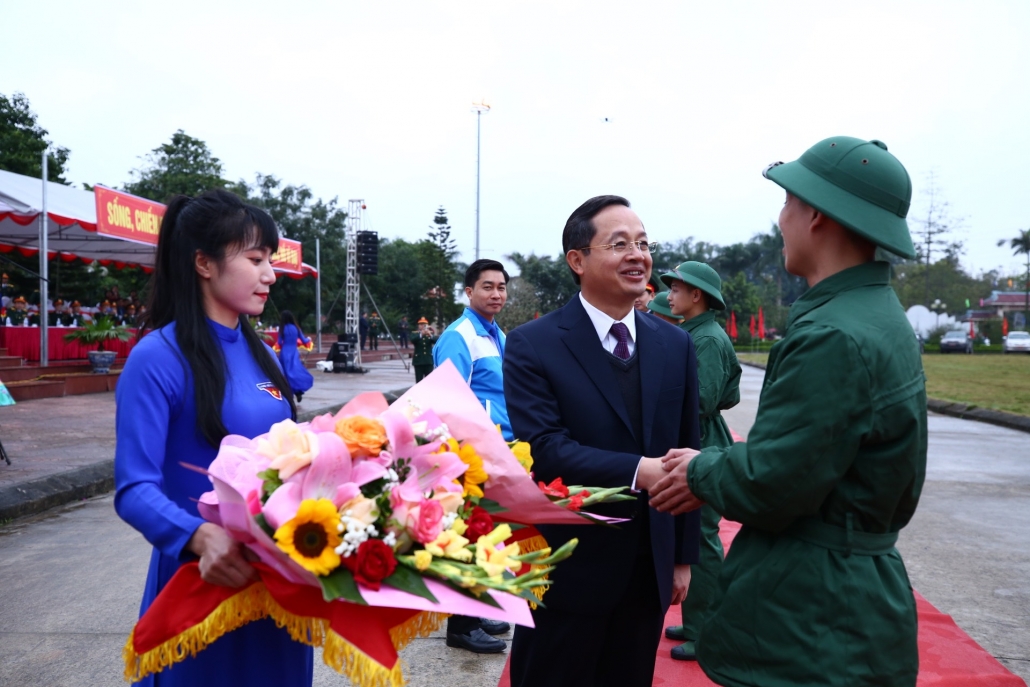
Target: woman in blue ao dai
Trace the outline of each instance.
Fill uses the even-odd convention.
[[[314,379],[305,367],[298,352],[298,339],[307,345],[311,340],[301,332],[291,311],[283,310],[280,314],[281,323],[279,334],[280,362],[288,382],[298,403],[302,400],[303,393],[309,390],[313,385]]]
[[[229,433],[252,437],[267,431],[273,423],[296,416],[290,388],[272,350],[259,339],[245,318],[262,313],[275,277],[269,261],[279,242],[275,223],[267,214],[225,191],[215,190],[193,198],[178,195],[169,204],[161,226],[146,326],[150,330],[130,354],[117,388],[115,507],[119,515],[154,545],[141,606],[141,615],[184,561],[199,559],[200,576],[209,583],[239,588],[257,577],[246,550],[221,528],[200,518],[195,501],[212,487],[206,477],[183,467],[180,462],[207,468],[216,455],[220,440]],[[308,687],[312,681],[312,652],[266,618],[224,635],[198,654],[148,677],[141,684],[163,686],[266,685]]]

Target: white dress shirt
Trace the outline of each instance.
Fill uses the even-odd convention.
[[[579,295],[582,304],[588,315],[603,346],[608,353],[614,354],[614,350],[618,343],[618,339],[610,332],[612,325],[616,322],[622,322],[628,329],[630,338],[628,342],[629,355],[632,356],[635,350],[635,311],[632,307],[628,314],[620,320],[616,320],[610,316],[598,309],[588,302],[581,291]]]
[[[630,338],[628,345],[630,357],[634,354],[636,333],[635,328],[635,309],[631,308],[628,314],[620,320],[615,319],[590,304],[580,291],[579,297],[593,325],[602,345],[608,353],[614,354],[614,350],[619,340],[609,332],[614,322],[622,322],[628,329]],[[636,483],[640,464],[638,463],[631,486],[631,491],[637,492]]]

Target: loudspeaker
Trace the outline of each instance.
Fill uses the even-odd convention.
[[[354,359],[355,355],[354,350],[351,344],[346,342],[335,342],[330,348],[327,359],[333,362],[333,373],[351,372],[355,371]]]

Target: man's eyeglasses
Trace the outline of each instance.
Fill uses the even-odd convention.
[[[612,250],[617,254],[621,254],[631,247],[636,247],[642,253],[653,253],[657,251],[658,247],[658,242],[649,242],[641,240],[642,241],[620,241],[613,243],[582,247],[575,250],[583,251],[591,249],[606,250]]]

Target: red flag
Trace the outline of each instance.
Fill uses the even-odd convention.
[[[1005,338],[1008,334],[1009,329],[1007,321],[1007,318],[1003,317],[1002,322],[1002,334]]]
[[[758,327],[758,336],[759,340],[764,340],[765,336],[764,311],[761,306],[759,310]]]
[[[970,322],[969,335],[971,339],[975,338],[975,334],[973,321],[971,319]]]
[[[756,324],[755,320],[754,315],[751,314],[749,324],[749,332],[752,339],[756,336]]]
[[[737,324],[735,314],[735,312],[731,311],[731,316],[729,324],[729,335],[732,339],[736,339],[738,336]]]

